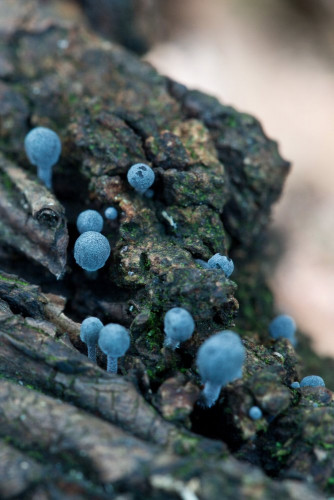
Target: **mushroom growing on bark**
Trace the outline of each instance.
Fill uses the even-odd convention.
[[[94,317],[88,317],[82,322],[80,330],[80,337],[83,342],[87,344],[88,357],[92,362],[96,363],[96,349],[98,341],[100,331],[103,327],[102,322],[98,318]]]
[[[176,307],[169,310],[166,314],[164,320],[164,330],[166,335],[164,345],[174,350],[179,347],[180,343],[186,341],[192,336],[195,326],[194,320],[189,312],[183,308]]]
[[[210,408],[217,400],[219,396],[221,388],[225,386],[230,382],[242,377],[243,364],[245,360],[245,349],[238,334],[228,330],[226,330],[212,336],[205,341],[199,349],[197,357],[197,365],[202,381],[205,385],[202,395],[204,400],[204,405]]]
[[[58,161],[61,151],[61,142],[57,134],[49,128],[43,127],[36,127],[27,134],[24,141],[24,145],[26,153],[31,164],[37,166],[37,175],[49,190],[52,186],[52,168]]]
[[[124,327],[118,324],[111,323],[103,327],[100,332],[99,337],[98,344],[100,348],[107,356],[107,371],[111,373],[117,373],[118,362],[118,358],[124,355],[128,349],[130,344],[130,338],[128,330]]]

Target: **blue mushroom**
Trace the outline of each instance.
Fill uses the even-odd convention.
[[[113,207],[109,207],[105,210],[104,214],[106,218],[110,220],[114,220],[118,217],[118,213],[116,209]]]
[[[76,224],[78,230],[81,234],[88,231],[92,231],[101,232],[103,228],[103,219],[101,215],[97,211],[93,210],[85,210],[79,214]]]
[[[300,383],[297,381],[293,382],[292,382],[290,386],[291,388],[296,389],[300,388]]]
[[[285,314],[281,314],[274,318],[269,325],[269,333],[272,338],[276,340],[279,338],[287,338],[294,347],[296,346],[297,342],[296,337],[295,339],[296,325],[294,319],[290,316]]]
[[[134,165],[128,170],[127,177],[129,183],[138,193],[143,194],[149,189],[154,182],[155,175],[152,169],[148,165],[141,163],[139,163]]]
[[[255,406],[251,407],[248,414],[251,419],[253,420],[257,420],[261,418],[262,418],[263,414],[262,415],[262,411],[258,406]]]
[[[76,240],[74,248],[74,257],[78,265],[87,271],[95,271],[103,267],[110,255],[110,245],[106,237],[95,231],[87,231],[80,235],[78,239]]]
[[[198,351],[197,358],[197,365],[202,381],[205,385],[202,395],[206,406],[210,408],[214,405],[219,396],[220,390],[230,382],[242,377],[243,364],[246,356],[244,347],[238,334],[228,330],[225,330],[214,335],[207,339],[201,346]]]
[[[103,327],[102,322],[98,318],[94,317],[87,317],[82,323],[80,329],[80,337],[83,342],[87,344],[88,357],[92,362],[96,363],[96,349],[98,341],[100,331]]]
[[[190,313],[185,309],[180,307],[176,307],[169,310],[166,314],[164,318],[164,330],[166,335],[164,345],[174,350],[179,347],[180,343],[185,341],[189,339],[192,335],[195,328],[195,324],[193,319]]]
[[[111,373],[117,373],[118,362],[118,358],[124,355],[128,349],[130,344],[130,338],[128,330],[124,327],[118,324],[111,323],[102,328],[100,332],[99,337],[98,344],[100,348],[107,356],[107,371]]]
[[[300,387],[318,387],[320,386],[325,387],[325,383],[321,376],[311,375],[309,376],[304,377],[300,383]]]
[[[24,145],[26,153],[31,164],[37,167],[37,175],[46,186],[50,189],[52,186],[52,168],[58,161],[61,151],[61,142],[57,134],[49,128],[43,127],[36,127],[27,134],[24,141]]]
[[[212,269],[222,269],[225,274],[226,277],[228,277],[233,273],[234,269],[234,265],[233,260],[229,258],[218,253],[215,254],[215,255],[208,260],[208,267]]]

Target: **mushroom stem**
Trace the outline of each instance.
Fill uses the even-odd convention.
[[[166,336],[164,341],[164,345],[165,347],[169,347],[174,350],[180,346],[180,342],[170,337]]]
[[[51,189],[52,185],[52,167],[48,167],[37,165],[37,174],[39,178],[45,185],[48,189]]]
[[[96,363],[96,344],[94,343],[95,344],[88,343],[87,345],[88,357],[92,362]]]
[[[117,373],[118,365],[118,358],[114,357],[110,355],[107,355],[107,371],[111,373]]]
[[[213,406],[217,400],[219,396],[221,388],[221,385],[215,384],[209,381],[207,381],[204,388],[203,393],[207,407],[209,408]]]

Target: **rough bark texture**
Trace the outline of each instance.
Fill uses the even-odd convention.
[[[334,411],[332,391],[325,388],[290,389],[290,383],[301,378],[299,359],[288,341],[270,342],[265,328],[273,313],[272,298],[262,277],[260,248],[272,205],[279,196],[290,165],[279,156],[276,143],[266,137],[257,119],[224,106],[213,98],[166,79],[128,51],[89,32],[77,7],[70,2],[14,1],[0,4],[0,266],[0,498],[37,499],[41,498],[198,499],[228,498],[299,499],[323,498],[321,492],[334,493]],[[194,365],[197,348],[210,334],[233,325],[239,309],[239,326],[247,353],[243,378],[226,387],[212,410],[204,410],[196,403],[202,386]],[[72,256],[77,213],[89,207],[102,211],[111,204],[119,209],[118,221],[105,221],[104,233],[112,245],[112,256],[94,280],[76,265]],[[132,342],[116,376],[107,373],[105,356],[98,351],[98,365],[91,364],[79,336],[80,321],[93,314],[105,322],[118,322],[130,328]],[[30,128],[37,125],[51,126],[61,137],[64,151],[55,170],[52,194],[41,185],[23,152],[23,138]],[[172,306],[184,306],[194,315],[196,333],[175,352],[163,347],[163,314]],[[126,172],[134,162],[148,162],[156,173],[152,199],[137,195],[126,182]],[[227,253],[235,259],[236,271],[229,280],[218,270],[203,269],[195,259],[208,260],[215,252]],[[254,403],[262,408],[264,417],[254,422],[247,415]]]

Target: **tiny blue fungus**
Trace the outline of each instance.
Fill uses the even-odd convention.
[[[300,388],[300,383],[298,381],[294,381],[296,382],[291,383],[290,387],[294,389],[296,389]]]
[[[57,162],[61,153],[61,142],[57,134],[49,128],[43,127],[36,127],[27,134],[24,141],[24,145],[26,153],[31,164],[37,167],[37,175],[48,188],[52,188],[52,168]]]
[[[166,314],[164,318],[164,330],[166,335],[164,345],[174,350],[179,347],[180,343],[185,341],[189,339],[192,335],[195,328],[195,324],[191,314],[185,309],[180,307],[176,307],[169,310]]]
[[[311,375],[303,378],[300,383],[300,387],[318,387],[320,386],[325,387],[325,383],[321,376]]]
[[[92,362],[96,363],[96,348],[99,336],[99,333],[103,326],[102,322],[98,318],[94,317],[87,317],[82,323],[80,329],[80,337],[83,342],[87,344],[88,357]]]
[[[222,269],[225,274],[226,277],[228,277],[233,273],[234,269],[234,264],[232,260],[226,256],[222,256],[221,254],[217,253],[215,255],[208,260],[208,267],[212,269]]]
[[[109,207],[105,210],[104,214],[106,218],[110,220],[114,220],[118,217],[118,213],[115,207]]]
[[[251,419],[253,420],[257,420],[261,418],[262,418],[263,414],[262,415],[262,411],[258,406],[255,406],[251,407],[248,414]]]
[[[314,402],[313,405],[314,408],[317,408],[319,406],[318,403]]]
[[[297,342],[296,337],[295,339],[296,325],[294,320],[291,316],[284,314],[279,315],[270,322],[268,329],[269,329],[269,333],[272,338],[276,340],[279,338],[287,338],[294,347],[296,346]]]
[[[210,408],[214,405],[219,396],[221,388],[225,386],[230,382],[242,377],[243,364],[246,356],[244,347],[238,334],[228,330],[225,330],[210,337],[202,344],[198,351],[197,358],[197,365],[202,381],[205,385],[202,395],[206,406]]]
[[[97,211],[93,210],[86,210],[81,212],[77,218],[76,226],[78,230],[81,234],[88,231],[92,231],[101,232],[103,228],[103,219],[101,215]]]
[[[74,250],[74,257],[78,265],[87,271],[95,271],[103,267],[110,255],[110,246],[106,237],[95,231],[88,231],[81,234],[75,243]]]
[[[153,183],[155,178],[155,175],[152,169],[148,165],[141,163],[139,163],[134,165],[128,170],[127,177],[129,184],[139,193],[144,194]]]
[[[130,338],[128,330],[119,324],[115,324],[111,323],[102,328],[100,332],[99,337],[98,344],[100,348],[107,356],[107,371],[111,373],[117,373],[118,363],[118,358],[124,355],[128,349],[130,344]]]

